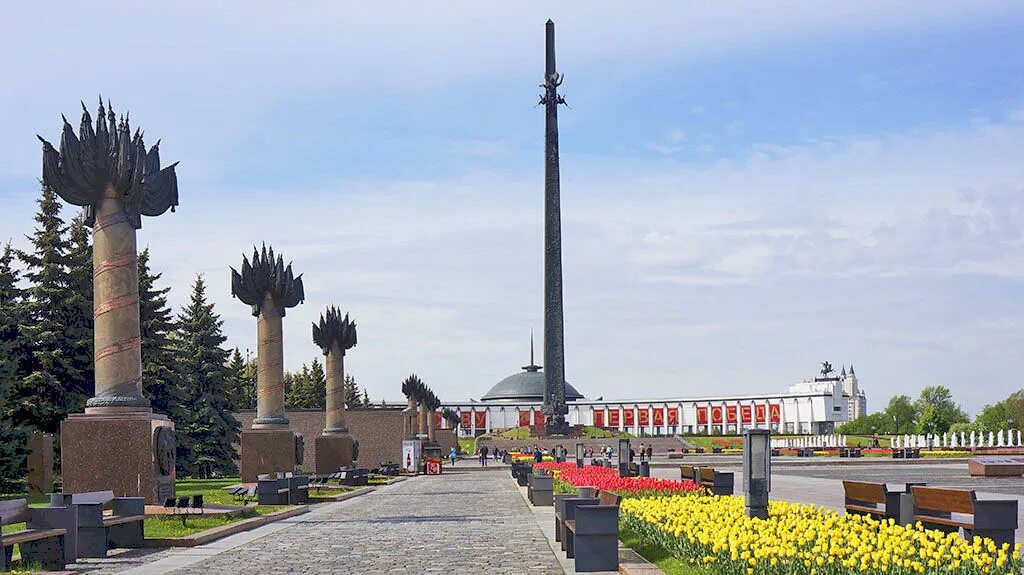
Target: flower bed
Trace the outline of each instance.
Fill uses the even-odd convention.
[[[1019,574],[1022,566],[1019,544],[1012,549],[1008,545],[997,548],[991,540],[976,538],[968,542],[956,534],[924,529],[919,525],[899,526],[890,520],[882,521],[859,515],[842,515],[813,506],[776,501],[770,502],[770,519],[750,519],[745,515],[743,499],[738,497],[690,496],[625,498],[620,505],[621,519],[626,526],[647,541],[692,564],[703,564],[713,573],[725,575],[771,574],[775,575],[902,574]]]
[[[625,496],[686,494],[703,491],[699,485],[691,481],[679,481],[647,477],[636,477],[620,478],[616,469],[594,466],[576,467],[575,463],[541,463],[533,465],[533,469],[551,469],[557,483],[562,483],[566,487],[576,488],[585,486],[598,488],[600,490],[610,490]],[[567,489],[559,490],[556,485],[556,491],[571,491]]]
[[[534,461],[534,455],[531,453],[513,452],[509,452],[509,455],[512,461],[517,462],[530,462]],[[548,462],[553,462],[554,458],[551,456],[543,456],[541,461]]]

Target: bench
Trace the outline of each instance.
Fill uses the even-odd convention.
[[[0,534],[0,571],[9,571],[13,553],[13,546],[18,544],[23,564],[38,565],[47,570],[63,570],[68,563],[74,563],[76,559],[71,548],[66,545],[68,532],[74,530],[74,511],[67,507],[29,508],[26,498],[0,501],[0,526],[26,522],[26,529]]]
[[[289,501],[289,479],[282,474],[262,474],[257,476],[257,501],[258,505],[288,505]]]
[[[303,475],[292,475],[287,477],[288,481],[289,497],[289,504],[294,505],[302,505],[309,503],[309,496],[310,480],[309,476]]]
[[[364,486],[368,485],[369,475],[369,469],[365,468],[348,467],[346,468],[340,468],[339,475],[340,484],[346,486]]]
[[[732,495],[734,491],[734,474],[731,472],[721,472],[709,467],[699,467],[700,485],[706,488],[714,495]]]
[[[910,488],[914,497],[913,521],[919,521],[926,526],[948,532],[955,532],[963,528],[965,538],[970,539],[976,536],[992,539],[997,546],[1006,543],[1012,546],[1018,521],[1018,505],[1016,500],[979,500],[973,490],[967,490],[914,486]]]
[[[566,500],[566,513],[564,538],[567,556],[574,559],[575,572],[618,571],[618,524],[620,495],[606,490],[599,494],[596,504],[585,502],[572,505],[570,500]]]
[[[388,462],[382,462],[379,466],[376,472],[380,475],[387,476],[398,476],[400,472],[400,468],[399,464]]]
[[[796,453],[797,457],[814,457],[814,449],[811,447],[804,447],[802,448],[797,448]]]
[[[187,517],[191,515],[203,515],[205,510],[204,507],[204,496],[200,494],[190,496],[182,496],[175,498],[167,498],[164,503],[163,507],[168,515],[179,516],[182,520],[182,525],[185,526]]]
[[[862,448],[858,447],[841,447],[839,455],[843,458],[861,458],[863,454],[862,453]]]
[[[897,459],[916,459],[921,457],[921,452],[920,448],[892,448],[892,458]]]
[[[109,549],[122,548],[140,548],[144,546],[145,499],[141,497],[115,497],[112,491],[100,491],[69,494],[51,494],[51,506],[73,508],[77,522],[77,529],[68,538],[78,558],[105,558]]]
[[[562,548],[565,552],[565,545],[564,541],[565,499],[591,499],[597,496],[597,488],[593,487],[578,487],[576,493],[561,493],[553,495],[553,504],[555,509],[554,520],[555,542],[562,542]]]
[[[847,514],[856,514],[867,515],[878,518],[892,518],[899,521],[900,511],[900,492],[890,492],[885,484],[844,480],[843,484],[844,492],[844,508]]]
[[[686,465],[679,465],[681,480],[695,482],[699,482],[699,473],[698,468],[692,466]]]

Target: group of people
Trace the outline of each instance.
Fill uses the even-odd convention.
[[[494,460],[502,460],[507,451],[494,448],[493,452],[485,445],[480,447],[477,453],[481,466],[487,466],[489,457],[493,455]],[[638,450],[634,450],[631,445],[629,452],[629,461],[633,462],[638,454],[641,462],[651,460],[653,455],[653,446],[641,443]],[[541,462],[550,452],[546,449],[542,449],[535,444],[532,451],[535,462]],[[611,445],[606,445],[599,451],[605,458],[609,459],[613,458],[614,450]],[[456,463],[458,456],[457,448],[452,447],[448,455],[452,465]],[[585,456],[592,459],[595,453],[595,449],[591,446],[585,449]]]

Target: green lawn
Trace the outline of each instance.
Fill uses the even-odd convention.
[[[629,547],[662,570],[668,575],[710,575],[709,571],[701,567],[691,565],[672,556],[660,547],[643,543],[637,534],[620,524],[619,538],[624,545]]]

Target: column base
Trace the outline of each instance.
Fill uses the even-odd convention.
[[[255,482],[258,475],[279,472],[294,472],[300,463],[297,456],[297,445],[300,435],[288,429],[248,429],[241,432],[241,449],[240,472],[242,482]]]
[[[77,493],[99,491],[112,491],[117,497],[143,497],[148,504],[162,504],[166,499],[175,497],[175,457],[174,424],[166,416],[137,409],[129,411],[114,410],[108,413],[71,414],[61,424],[61,444],[63,493]]]
[[[332,433],[318,436],[315,440],[316,452],[315,470],[317,474],[328,474],[336,472],[341,467],[353,464],[354,442],[353,436],[347,433],[340,434]]]

